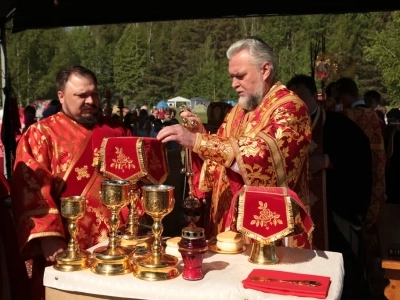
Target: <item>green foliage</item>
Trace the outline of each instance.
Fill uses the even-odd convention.
[[[134,99],[139,93],[143,86],[143,78],[146,71],[147,55],[146,42],[144,32],[140,30],[138,24],[129,24],[124,30],[121,37],[118,42],[114,58],[114,64],[115,84],[118,91],[116,95],[124,99],[126,104],[133,104]]]
[[[400,33],[400,12],[393,12],[391,15],[391,19],[381,30],[371,31],[369,37],[371,41],[369,45],[365,47],[366,60],[370,62],[374,62],[381,73],[383,78],[383,82],[387,89],[388,93],[392,98],[391,105],[396,106],[400,105],[400,59],[399,35]]]
[[[323,81],[317,78],[320,93],[327,82],[346,76],[354,78],[359,85],[361,94],[370,89],[375,89],[382,93],[386,99],[397,105],[400,94],[400,43],[398,37],[400,33],[400,12],[381,12],[377,13],[329,15],[288,16],[277,16],[160,22],[92,26],[25,31],[8,35],[8,67],[14,90],[21,104],[25,105],[37,99],[55,97],[54,79],[57,71],[65,65],[80,64],[93,70],[98,75],[100,92],[103,96],[106,89],[111,89],[114,104],[122,97],[127,105],[154,105],[159,101],[178,96],[189,98],[200,97],[213,101],[223,101],[237,98],[235,91],[231,88],[226,51],[231,43],[244,36],[259,36],[272,47],[277,57],[279,78],[284,84],[295,74],[314,74],[315,59],[326,61],[329,77]]]

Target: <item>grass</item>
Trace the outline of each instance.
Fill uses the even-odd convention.
[[[207,113],[205,112],[203,113],[198,113],[199,118],[202,120],[202,123],[206,123],[208,122]]]
[[[200,119],[201,119],[202,123],[207,123],[208,121],[207,114],[205,111],[204,113],[202,112],[198,113],[197,114]],[[181,124],[182,122],[182,120],[178,115],[177,118],[178,119]]]

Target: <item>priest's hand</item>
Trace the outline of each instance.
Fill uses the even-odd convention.
[[[52,236],[53,237],[48,237],[40,238],[40,245],[44,258],[49,262],[56,262],[55,258],[56,254],[63,252],[67,247],[67,245],[64,240],[64,239],[60,237],[56,237]]]
[[[182,125],[186,128],[191,132],[195,133],[199,133],[206,132],[206,131],[202,122],[198,115],[194,113],[187,109],[181,111],[179,115],[182,119]]]
[[[157,139],[161,141],[162,143],[166,143],[170,141],[176,141],[182,146],[186,148],[191,149],[194,147],[196,138],[196,134],[192,132],[191,132],[186,128],[180,124],[176,124],[176,125],[165,126],[165,127],[161,129],[157,135]]]

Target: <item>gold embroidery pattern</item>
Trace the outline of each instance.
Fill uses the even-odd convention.
[[[79,173],[78,174],[78,175],[77,179],[80,180],[84,178],[88,178],[91,176],[88,173],[88,166],[85,165],[84,167],[80,168],[75,168],[75,172]]]
[[[96,148],[94,150],[93,157],[93,161],[92,165],[93,167],[97,167],[99,163],[100,159],[100,149]]]
[[[259,201],[259,205],[258,210],[259,208],[260,212],[259,216],[255,215],[253,216],[254,218],[251,222],[250,224],[259,227],[259,226],[264,227],[268,230],[270,225],[274,225],[275,226],[279,224],[283,224],[282,220],[280,219],[280,215],[275,212],[273,212],[268,208],[268,204],[267,202],[263,203],[262,201]]]
[[[124,173],[124,169],[133,169],[137,167],[132,163],[134,161],[128,157],[123,153],[123,149],[121,148],[116,147],[115,150],[116,148],[117,159],[112,159],[112,163],[111,163],[110,167],[115,168],[123,171]]]

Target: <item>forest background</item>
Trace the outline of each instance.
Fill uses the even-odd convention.
[[[361,95],[370,88],[380,91],[388,105],[400,106],[400,12],[380,12],[361,14],[289,16],[279,16],[139,23],[32,30],[7,34],[7,60],[12,87],[20,105],[25,106],[39,99],[56,99],[55,76],[58,70],[67,65],[80,64],[93,70],[98,77],[101,99],[105,99],[105,91],[110,89],[115,105],[121,97],[126,105],[155,105],[158,101],[180,96],[187,98],[199,97],[212,101],[236,100],[237,96],[231,85],[231,81],[227,71],[228,63],[225,52],[232,42],[245,36],[259,36],[272,47],[278,59],[278,77],[284,85],[295,74],[315,75],[321,94],[325,85],[343,76],[354,78],[359,85]]]

